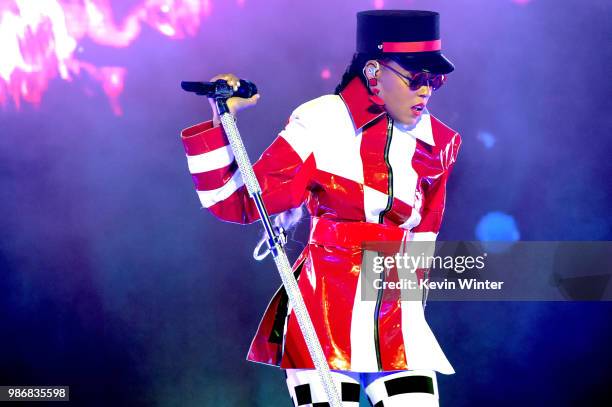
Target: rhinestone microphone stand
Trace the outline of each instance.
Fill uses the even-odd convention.
[[[223,128],[229,140],[232,150],[250,197],[254,200],[262,223],[268,237],[267,243],[276,265],[286,292],[308,348],[309,352],[323,385],[331,407],[342,407],[341,399],[332,379],[329,367],[306,307],[300,292],[289,261],[283,246],[284,240],[277,232],[272,223],[263,202],[261,189],[237,127],[234,116],[230,112],[226,101],[231,95],[231,88],[220,86],[214,97]]]

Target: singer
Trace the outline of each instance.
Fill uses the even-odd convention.
[[[442,54],[438,12],[412,10],[390,11],[377,10],[358,12],[356,52],[334,94],[325,95],[305,103],[294,110],[287,125],[253,166],[263,190],[263,199],[270,213],[279,215],[275,221],[287,228],[299,219],[304,204],[311,218],[309,242],[293,266],[301,292],[345,406],[358,406],[360,390],[364,389],[372,406],[439,406],[436,372],[453,375],[454,371],[425,320],[421,301],[403,301],[391,290],[380,296],[378,301],[362,301],[359,290],[362,241],[381,240],[400,241],[435,240],[440,229],[446,201],[446,185],[456,160],[461,142],[460,135],[431,114],[426,107],[434,92],[443,85],[455,66]],[[202,205],[223,221],[247,224],[258,220],[257,211],[244,186],[212,101],[213,119],[182,130],[182,137],[197,192]],[[247,360],[285,368],[288,390],[295,406],[326,405],[327,400],[282,286],[270,301],[251,344]],[[231,113],[257,104],[259,94],[248,98],[231,97],[227,102]],[[211,81],[224,80],[236,90],[241,82],[234,74],[216,75]]]

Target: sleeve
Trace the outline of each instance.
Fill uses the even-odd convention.
[[[428,257],[435,255],[435,243],[440,229],[443,218],[446,200],[446,186],[450,175],[454,167],[462,140],[459,134],[455,133],[448,144],[439,153],[443,171],[440,176],[424,187],[424,204],[421,222],[411,232],[411,241],[433,242],[425,247],[420,246]],[[429,276],[429,268],[418,268],[415,271],[419,281],[422,281]],[[423,299],[427,298],[426,292]]]
[[[439,153],[443,171],[438,178],[434,179],[423,187],[424,201],[421,223],[411,230],[414,233],[413,240],[430,241],[435,241],[440,230],[445,208],[446,198],[446,186],[455,164],[460,146],[462,141],[459,133],[455,133],[451,139]]]
[[[187,156],[188,166],[201,204],[221,220],[243,224],[248,224],[260,219],[253,200],[249,196],[225,134],[221,126],[212,128],[212,121],[207,121],[188,128],[182,131],[181,136]],[[268,211],[272,215],[300,206],[307,197],[309,184],[316,167],[306,124],[298,108],[292,114],[285,128],[265,151],[254,165],[254,171],[259,181],[262,191],[262,197]]]

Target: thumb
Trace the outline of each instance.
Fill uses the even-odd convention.
[[[257,94],[249,98],[230,98],[227,103],[230,103],[230,107],[231,109],[236,111],[236,112],[241,110],[255,105],[259,99],[261,95]]]
[[[248,102],[252,103],[256,103],[259,99],[260,98],[260,94],[258,93],[253,96],[247,99],[248,101]]]

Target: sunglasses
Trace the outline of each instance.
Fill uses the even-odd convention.
[[[379,61],[379,63],[387,68],[402,78],[412,91],[416,91],[423,86],[431,86],[434,91],[438,89],[446,82],[447,76],[443,74],[433,74],[426,72],[411,72],[412,77],[406,76],[395,69],[386,64]]]

